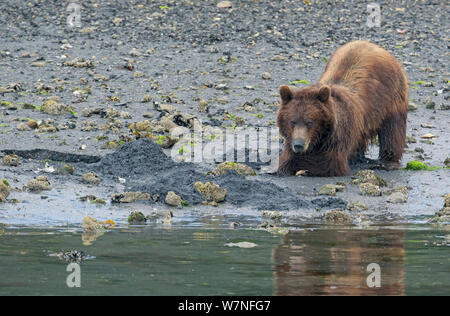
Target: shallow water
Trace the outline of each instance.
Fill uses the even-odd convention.
[[[310,226],[298,227],[285,235],[275,235],[261,230],[224,228],[208,224],[201,227],[180,227],[156,225],[128,226],[113,229],[99,236],[84,235],[78,228],[38,228],[0,227],[0,295],[71,295],[94,294],[116,295],[120,294],[173,295],[326,295],[356,294],[391,295],[450,295],[450,232],[443,228],[417,225],[385,226],[361,228],[337,226]],[[79,250],[92,257],[81,263],[81,288],[69,288],[65,282],[70,273],[66,271],[68,263],[50,254],[61,251]],[[369,288],[366,280],[371,272],[367,272],[367,267],[371,262],[380,265],[381,288]],[[228,247],[224,244],[244,241],[256,244],[253,248]]]

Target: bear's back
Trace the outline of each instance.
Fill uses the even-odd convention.
[[[402,80],[406,77],[401,66],[391,54],[382,48],[367,41],[355,41],[347,44],[335,51],[328,63],[324,72],[319,81],[320,83],[329,85],[336,84],[344,85],[353,90],[357,89],[361,85],[365,85],[373,83],[377,84],[375,81],[379,83],[389,84],[392,80]]]

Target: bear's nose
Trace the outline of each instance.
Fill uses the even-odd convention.
[[[293,151],[296,153],[298,153],[304,150],[304,140],[300,139],[297,139],[293,140]]]

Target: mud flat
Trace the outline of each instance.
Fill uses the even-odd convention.
[[[343,218],[341,211],[348,215],[354,224],[413,222],[426,222],[440,210],[449,187],[450,130],[449,81],[447,45],[448,4],[441,1],[412,2],[396,1],[382,2],[382,25],[378,28],[367,28],[367,3],[363,1],[340,1],[335,4],[312,1],[308,4],[296,1],[244,3],[227,8],[218,8],[215,1],[188,2],[168,1],[148,1],[144,3],[124,1],[82,1],[82,27],[68,29],[66,7],[59,1],[34,1],[29,4],[10,0],[4,0],[0,5],[2,47],[0,51],[0,146],[0,180],[5,180],[0,211],[0,222],[15,225],[49,226],[58,225],[80,225],[86,215],[125,224],[131,211],[142,211],[146,216],[158,212],[173,212],[172,224],[200,223],[208,217],[223,215],[230,222],[247,223],[252,228],[265,223],[262,211],[282,212],[282,225],[292,227],[301,222],[325,222],[331,218]],[[315,82],[322,72],[331,53],[342,44],[355,39],[366,39],[384,47],[402,63],[408,76],[410,91],[410,111],[408,117],[407,146],[401,165],[416,161],[426,164],[424,168],[393,171],[373,170],[386,182],[382,185],[356,175],[358,171],[374,168],[372,163],[354,165],[351,176],[338,178],[280,177],[260,172],[260,164],[249,164],[257,175],[241,175],[234,171],[214,176],[218,164],[178,162],[170,157],[171,148],[180,142],[170,138],[169,129],[176,126],[191,129],[192,119],[201,120],[208,136],[205,144],[216,136],[217,129],[234,128],[272,128],[279,101],[277,89],[282,83],[302,87]],[[376,139],[366,155],[375,160],[378,150]],[[45,186],[45,181],[30,181],[44,175],[51,186]],[[36,191],[39,185],[50,190]],[[145,134],[150,138],[135,140]]]

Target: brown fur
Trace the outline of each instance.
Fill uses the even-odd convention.
[[[349,173],[349,159],[363,156],[369,140],[378,135],[380,147],[379,157],[386,167],[398,167],[404,149],[406,133],[406,122],[408,107],[408,88],[406,75],[401,66],[389,52],[367,41],[355,41],[340,47],[332,56],[318,83],[312,86],[301,89],[292,89],[286,86],[280,86],[281,103],[277,117],[277,124],[281,134],[285,140],[278,171],[282,175],[292,175],[301,170],[308,170],[308,174],[314,176],[343,176]],[[304,151],[294,152],[293,142],[304,144]]]

